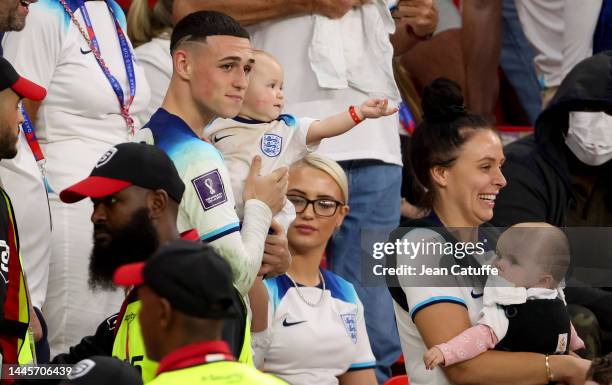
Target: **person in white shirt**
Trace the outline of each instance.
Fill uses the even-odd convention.
[[[388,101],[384,99],[368,99],[359,106],[349,106],[346,111],[322,120],[317,120],[306,118],[296,118],[292,115],[282,114],[284,103],[283,87],[284,79],[282,66],[268,53],[257,50],[254,55],[255,63],[251,72],[249,86],[246,92],[242,108],[237,117],[230,119],[215,119],[205,130],[206,137],[222,153],[230,174],[238,216],[242,219],[244,203],[242,197],[245,181],[249,173],[251,159],[258,154],[262,160],[262,173],[267,174],[282,166],[288,166],[316,149],[322,139],[333,137],[348,131],[367,119],[383,117],[396,113],[398,108],[388,108]],[[295,216],[295,211],[291,202],[286,202],[282,211],[273,218],[283,227],[285,233]],[[372,137],[380,137],[376,132],[372,132]]]
[[[91,202],[85,201],[75,205],[66,205],[59,200],[58,192],[86,176],[109,146],[128,140],[141,123],[134,117],[147,106],[150,91],[142,70],[134,60],[131,45],[125,33],[126,23],[123,12],[113,0],[97,1],[69,0],[41,0],[30,6],[29,21],[22,32],[6,34],[3,42],[4,54],[20,72],[47,88],[49,94],[41,104],[25,104],[46,160],[45,167],[53,226],[48,288],[43,313],[49,325],[49,339],[52,355],[64,351],[95,330],[96,326],[121,304],[122,293],[93,292],[87,283],[88,257],[92,248],[93,228],[89,218],[92,212]],[[42,210],[35,215],[44,221],[49,211]]]
[[[424,121],[414,131],[411,159],[418,186],[419,207],[432,211],[427,218],[405,222],[392,238],[404,243],[449,244],[454,245],[481,242],[484,246],[488,239],[494,240],[495,232],[485,223],[492,218],[497,194],[507,183],[500,169],[505,160],[500,138],[493,126],[481,117],[466,112],[460,87],[451,80],[440,78],[424,89],[423,100]],[[521,383],[545,384],[551,381],[572,384],[583,384],[589,361],[567,355],[546,356],[538,353],[487,351],[469,360],[428,372],[422,358],[424,353],[433,346],[447,341],[475,324],[483,307],[483,288],[486,275],[475,274],[436,276],[424,274],[420,276],[402,275],[390,284],[406,368],[412,385],[427,385]],[[423,252],[396,255],[396,266],[411,265],[419,271],[425,266],[455,265],[478,268],[491,260],[491,250],[482,249],[462,256],[457,253]]]
[[[515,0],[518,15],[526,37],[533,46],[537,53],[534,60],[540,84],[543,104],[544,108],[554,95],[561,82],[573,67],[585,58],[592,56],[593,52],[593,37],[602,5],[602,0],[587,0],[583,1],[567,0]]]
[[[287,273],[274,278],[264,280],[263,300],[253,299],[253,326],[257,332],[253,333],[252,343],[255,363],[260,369],[278,376],[292,384],[298,385],[315,384],[325,385],[376,384],[374,369],[376,363],[370,345],[365,323],[363,306],[352,284],[335,274],[320,267],[325,248],[331,236],[341,225],[349,210],[347,177],[341,167],[334,161],[324,156],[310,154],[291,167],[288,193],[288,199],[294,204],[297,216],[288,231],[289,247],[293,256],[292,263]]]
[[[396,107],[400,98],[393,75],[392,58],[430,36],[437,24],[437,13],[432,0],[403,0],[399,1],[373,0],[291,0],[254,1],[250,0],[174,0],[174,18],[178,20],[185,15],[199,9],[217,10],[228,14],[246,26],[250,34],[253,47],[271,53],[286,70],[284,92],[287,101],[286,110],[297,116],[307,116],[317,119],[322,119],[345,109],[347,105],[358,105],[368,98],[389,99],[389,107]],[[381,384],[390,374],[390,367],[401,354],[393,316],[391,300],[383,286],[366,285],[362,282],[361,261],[370,257],[361,250],[361,234],[363,229],[374,226],[390,231],[400,222],[401,158],[398,132],[399,122],[397,115],[382,118],[367,121],[345,134],[322,141],[318,152],[340,162],[348,175],[352,209],[347,220],[331,242],[329,252],[331,270],[352,283],[365,305],[366,323],[377,362],[377,377]],[[395,5],[398,9],[392,18],[389,7]]]
[[[172,71],[172,59],[170,53],[170,37],[173,25],[172,20],[172,14],[173,0],[134,0],[130,6],[127,18],[128,32],[131,41],[135,48],[134,52],[139,63],[144,70],[148,82],[151,88],[151,98],[148,106],[138,117],[142,123],[147,122],[156,110],[161,106],[170,82]]]

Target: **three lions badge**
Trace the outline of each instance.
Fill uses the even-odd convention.
[[[266,134],[262,136],[261,145],[261,149],[264,154],[269,157],[277,157],[281,153],[282,147],[282,142],[283,140],[281,136],[273,134]]]

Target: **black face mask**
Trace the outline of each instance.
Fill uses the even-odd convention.
[[[89,267],[89,285],[92,290],[111,290],[115,288],[112,279],[114,273],[117,268],[125,264],[144,261],[150,257],[159,247],[159,240],[157,232],[149,217],[147,207],[135,211],[129,222],[122,229],[110,230],[102,224],[94,224],[94,228],[107,231],[111,239],[107,244],[102,244],[94,239],[94,246],[91,255]]]

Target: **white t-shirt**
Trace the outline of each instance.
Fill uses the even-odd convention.
[[[130,134],[122,116],[116,95],[85,40],[58,0],[41,0],[30,6],[27,23],[23,31],[6,33],[3,41],[4,55],[22,75],[46,88],[48,92],[40,107],[34,127],[46,159],[46,172],[52,191],[58,192],[89,175],[100,156],[111,146],[129,140]],[[122,87],[125,97],[129,98],[129,85],[115,25],[105,1],[89,1],[85,3],[96,35],[106,38],[98,38],[101,54],[111,72]],[[146,108],[150,97],[150,90],[142,69],[135,63],[134,68],[136,79],[136,95],[130,110],[133,117]],[[124,31],[126,27],[125,16],[117,4],[110,2]],[[80,11],[76,10],[75,14],[83,29],[85,25]],[[140,128],[140,123],[136,118],[135,127]]]
[[[568,0],[515,0],[516,6],[522,27],[527,38],[537,51],[535,62],[541,87],[557,87],[570,70],[579,62],[592,55],[593,37],[603,0],[588,0],[584,1]]]
[[[139,63],[144,70],[146,77],[151,89],[151,98],[148,106],[145,111],[138,115],[139,120],[144,124],[146,124],[155,111],[161,106],[167,91],[171,78],[173,70],[172,65],[172,58],[170,54],[170,42],[169,37],[165,38],[157,37],[135,49],[135,54]]]
[[[412,385],[452,385],[438,366],[432,371],[427,370],[423,362],[423,354],[428,350],[413,320],[415,315],[421,310],[430,305],[444,302],[458,304],[465,307],[468,312],[471,324],[475,325],[479,318],[480,311],[483,307],[483,284],[471,283],[468,276],[467,281],[460,283],[453,287],[418,287],[406,285],[402,286],[408,303],[409,311],[407,312],[394,301],[394,306],[399,335],[404,356],[406,370]],[[444,238],[438,233],[432,230],[420,228],[409,231],[403,238],[410,242],[418,243],[424,239],[430,242],[445,242]],[[398,255],[397,265],[414,265],[414,261],[422,257],[418,254],[412,261],[402,259],[411,257]],[[405,279],[412,279],[408,276],[400,277],[400,284]]]
[[[367,92],[355,88],[350,81],[351,71],[360,71],[357,77],[370,80],[372,84],[394,84],[391,69],[392,47],[389,41],[389,32],[384,13],[384,8],[388,13],[388,5],[386,1],[378,0],[371,4],[354,8],[338,21],[336,28],[343,37],[341,51],[346,63],[360,63],[349,68],[349,85],[345,88],[334,89],[320,87],[312,66],[310,47],[312,46],[317,15],[301,15],[263,22],[247,28],[251,35],[251,46],[271,53],[282,65],[285,73],[284,80],[285,110],[296,116],[307,116],[319,119],[334,115],[340,111],[347,110],[350,105],[359,105],[371,97],[390,97],[390,108],[399,104],[399,93],[396,86],[392,96],[378,91]],[[402,165],[398,131],[399,122],[398,114],[376,119],[369,119],[342,135],[322,141],[318,152],[331,157],[336,160],[375,159],[398,165]],[[315,42],[321,50],[336,51],[336,45],[326,47],[325,38]]]
[[[268,312],[268,327],[266,331],[253,334],[252,344],[255,363],[260,369],[263,361],[263,370],[277,376],[294,385],[309,384],[325,385],[338,384],[337,377],[351,370],[367,369],[375,367],[375,359],[371,350],[364,319],[364,309],[352,284],[327,270],[322,270],[326,287],[320,304],[315,307],[308,305],[300,296],[300,292],[310,303],[317,303],[322,295],[322,287],[299,287],[299,291],[286,275],[264,280],[269,295]]]
[[[297,119],[291,115],[281,115],[278,119],[271,122],[264,122],[239,118],[229,119],[215,119],[205,130],[205,135],[216,148],[223,154],[224,162],[230,174],[238,218],[242,219],[244,215],[243,209],[244,205],[243,198],[244,184],[248,174],[253,157],[259,155],[262,160],[261,175],[266,175],[280,167],[290,165],[315,150],[317,146],[307,146],[306,139],[308,129],[315,119],[303,118]],[[290,224],[295,218],[295,207],[287,201],[281,212],[274,217],[286,231]]]

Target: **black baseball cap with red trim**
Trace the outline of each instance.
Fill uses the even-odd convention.
[[[131,186],[137,186],[152,190],[163,189],[174,200],[178,203],[181,201],[185,187],[172,161],[166,153],[158,147],[142,143],[122,143],[111,148],[98,160],[89,177],[67,188],[60,193],[61,200],[66,203],[74,203],[87,197],[94,198],[101,198],[111,195]]]
[[[134,263],[121,266],[115,271],[113,280],[116,284],[127,287],[145,285],[151,288],[157,295],[168,300],[173,308],[193,317],[213,319],[233,318],[237,315],[234,309],[234,289],[232,281],[232,271],[228,263],[210,246],[197,242],[181,240],[176,240],[161,247],[145,262]]]
[[[10,88],[21,97],[35,101],[40,101],[44,99],[47,93],[46,89],[35,83],[19,75],[9,61],[2,57],[0,57],[0,91]]]

